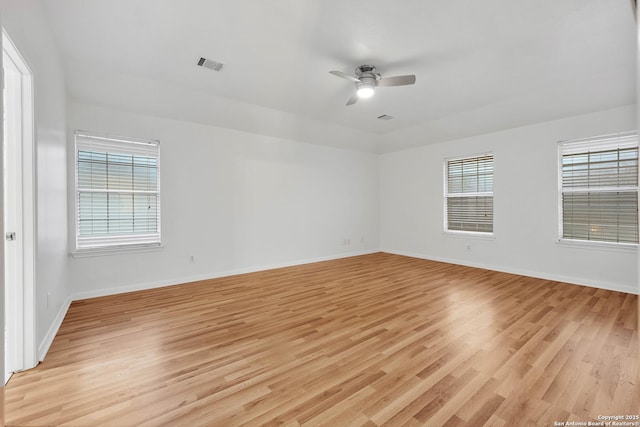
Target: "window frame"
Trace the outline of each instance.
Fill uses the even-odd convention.
[[[443,233],[447,235],[473,237],[478,238],[493,239],[495,235],[495,157],[493,152],[489,151],[469,155],[450,157],[444,159],[443,164]],[[492,197],[492,220],[491,225],[492,231],[457,230],[449,229],[448,206],[448,201],[449,197]],[[492,176],[492,191],[488,192],[456,193],[449,193],[449,176],[448,172],[450,162],[478,159],[484,157],[491,157],[492,167],[493,165]]]
[[[566,151],[562,148],[573,143],[574,144],[584,143],[587,144],[591,141],[597,143],[606,139],[619,138],[627,136],[635,136],[636,140],[636,146],[640,152],[638,136],[637,131],[628,131],[560,141],[557,142],[557,169],[558,177],[557,181],[558,189],[558,233],[557,244],[569,247],[580,247],[590,249],[602,249],[618,251],[636,250],[639,246],[639,243],[627,242],[618,242],[602,240],[595,240],[571,238],[564,237],[564,224],[563,195],[565,191],[563,187],[563,157]],[[626,191],[635,191],[640,201],[640,188],[636,180],[636,187],[602,187],[602,190],[597,187],[584,187],[578,190],[568,191],[573,193],[588,192],[613,192],[612,188],[623,189]],[[636,208],[636,213],[637,219],[640,224],[640,217]],[[640,159],[638,163],[640,178]],[[586,191],[585,188],[589,189],[593,188],[593,191]]]
[[[74,141],[74,160],[73,169],[74,203],[72,211],[73,219],[73,234],[71,256],[80,257],[126,253],[131,252],[146,252],[159,250],[163,248],[162,236],[161,193],[161,165],[160,144],[159,140],[119,136],[103,133],[75,130],[73,135]],[[155,233],[140,234],[143,236],[153,236],[153,240],[147,241],[143,239],[136,240],[133,233],[129,242],[108,243],[96,244],[88,246],[79,245],[80,231],[80,208],[79,167],[79,137],[104,141],[106,145],[113,144],[115,153],[119,153],[116,144],[147,144],[155,146],[156,172],[156,190],[155,194],[157,198],[157,212],[156,216],[157,226]]]

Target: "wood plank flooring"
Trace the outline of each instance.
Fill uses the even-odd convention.
[[[73,302],[45,361],[35,369],[14,375],[6,389],[6,422],[12,426],[188,426],[283,425],[364,426],[553,426],[555,422],[596,421],[599,415],[638,415],[640,406],[638,339],[638,297],[634,295],[380,253],[88,300]]]

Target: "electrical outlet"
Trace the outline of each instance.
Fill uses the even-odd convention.
[[[466,250],[469,251],[471,251],[471,245],[469,244],[466,245]]]
[[[194,255],[190,255],[188,258],[188,262],[191,263],[195,263],[195,259]]]

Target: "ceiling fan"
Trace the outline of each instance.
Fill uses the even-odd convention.
[[[382,78],[380,73],[376,73],[376,67],[372,65],[361,65],[355,68],[355,76],[339,71],[328,71],[332,74],[355,83],[356,88],[356,92],[346,103],[347,106],[356,103],[359,98],[370,98],[374,93],[377,86],[396,86],[411,85],[415,83],[416,79],[415,75],[405,75]]]

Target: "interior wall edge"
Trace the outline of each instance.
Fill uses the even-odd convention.
[[[630,294],[640,295],[640,291],[637,288],[617,283],[598,281],[596,282],[575,277],[570,276],[558,275],[535,271],[489,264],[469,262],[470,261],[435,256],[420,253],[397,250],[382,247],[381,252],[398,255],[434,261],[490,270],[512,274],[548,280],[612,291],[622,292]]]
[[[38,361],[40,362],[44,361],[45,357],[55,338],[59,330],[68,311],[72,301],[71,296],[69,296],[65,301],[60,308],[43,339],[38,346]]]

